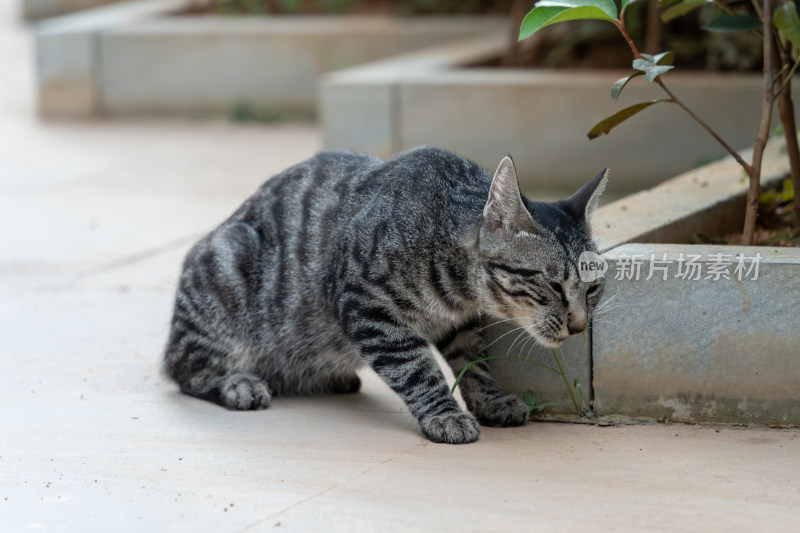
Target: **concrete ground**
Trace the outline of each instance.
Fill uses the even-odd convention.
[[[267,411],[238,413],[180,395],[159,373],[159,356],[167,331],[172,293],[182,256],[192,241],[219,222],[270,174],[313,153],[318,147],[317,131],[311,126],[242,127],[230,124],[186,121],[58,124],[41,123],[34,115],[30,33],[17,26],[12,2],[0,5],[0,389],[0,531],[97,531],[571,531],[713,531],[800,531],[800,431],[669,426],[596,427],[536,422],[517,429],[485,429],[478,443],[464,446],[435,445],[425,440],[397,397],[368,372],[361,394],[344,397],[279,399]]]

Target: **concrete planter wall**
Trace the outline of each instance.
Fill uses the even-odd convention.
[[[644,259],[640,280],[609,278],[608,288],[613,295],[618,292],[617,307],[601,318],[593,333],[593,365],[596,409],[599,414],[610,413],[691,422],[717,422],[781,424],[800,424],[800,317],[797,312],[800,295],[800,250],[794,249],[638,244],[618,247],[606,254],[611,270],[617,270],[621,261],[638,256]],[[680,254],[685,258],[699,255],[700,279],[679,278]],[[734,272],[737,264],[736,253],[748,258],[760,256],[757,275],[741,276]],[[667,271],[648,278],[652,258],[659,262],[666,258]],[[719,278],[711,268],[727,261]],[[755,261],[744,260],[746,269]]]
[[[593,400],[595,415],[680,421],[780,425],[800,425],[800,312],[800,248],[681,245],[697,232],[739,231],[743,218],[746,188],[738,165],[730,158],[679,176],[652,189],[621,199],[598,209],[593,227],[608,266],[605,298],[614,298],[612,310],[594,319],[588,344],[575,337],[564,344],[570,381],[577,376],[584,385],[585,401]],[[560,376],[514,359],[497,359],[490,362],[505,389],[521,392],[530,388],[539,393],[539,400],[563,404],[551,412],[569,413],[570,403]],[[490,329],[491,355],[511,355],[552,364],[552,353],[520,343],[509,351],[510,328],[500,326]],[[766,152],[761,185],[773,184],[789,172],[782,142],[773,141]],[[693,259],[699,270],[686,276],[688,259]],[[630,268],[635,257],[639,257],[639,275]],[[738,255],[745,269],[737,273]]]
[[[48,21],[37,32],[40,109],[43,116],[73,116],[141,114],[196,114],[225,113],[240,104],[279,111],[283,114],[312,115],[316,107],[317,79],[324,73],[472,35],[496,31],[505,24],[504,19],[467,17],[408,19],[330,16],[265,17],[167,16],[185,6],[189,0],[138,0]]]
[[[331,74],[323,82],[320,100],[324,145],[333,148],[367,152],[383,157],[422,144],[433,144],[450,149],[493,169],[502,157],[511,152],[528,187],[575,189],[607,165],[613,169],[612,186],[618,191],[639,190],[726,154],[712,138],[674,105],[660,104],[646,110],[607,135],[589,142],[586,133],[596,122],[630,104],[664,96],[659,89],[639,78],[628,85],[616,104],[609,96],[612,83],[630,72],[589,71],[582,72],[487,68],[463,68],[501,54],[507,45],[507,36],[503,32],[494,37],[465,41]],[[759,75],[723,75],[691,74],[678,71],[667,75],[670,88],[735,146],[748,146],[756,135],[760,114],[762,82]]]

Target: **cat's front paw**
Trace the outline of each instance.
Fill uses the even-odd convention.
[[[485,402],[474,412],[481,424],[493,427],[502,427],[519,426],[524,424],[528,421],[529,415],[529,408],[527,404],[517,396],[512,394],[506,394]]]
[[[222,403],[230,409],[241,410],[249,410],[264,409],[268,407],[270,403],[271,397],[267,384],[262,380],[247,374],[235,374],[228,377],[220,388],[220,395]]]
[[[476,441],[480,434],[479,424],[476,419],[472,414],[459,412],[433,416],[420,423],[423,433],[432,441],[437,443],[460,444],[470,443]]]

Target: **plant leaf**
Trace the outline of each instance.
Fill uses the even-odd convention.
[[[635,69],[643,72],[648,82],[652,83],[657,77],[674,68],[674,66],[668,65],[657,65],[641,60],[634,60],[633,66]]]
[[[587,134],[588,138],[591,140],[603,134],[608,134],[610,130],[635,114],[657,103],[670,101],[666,99],[659,99],[633,105],[625,108],[618,112],[604,119],[593,127]]]
[[[652,83],[657,77],[675,67],[669,64],[672,60],[673,56],[672,52],[664,52],[654,56],[649,54],[641,54],[642,58],[638,59],[634,59],[632,65],[634,69],[643,72],[648,82]]]
[[[611,95],[612,99],[616,101],[618,99],[619,95],[630,80],[636,77],[643,75],[645,73],[638,71],[626,77],[620,79],[615,82],[612,86],[611,91]]]
[[[634,3],[639,0],[621,0],[620,13],[623,13],[629,5]]]
[[[733,14],[735,15],[723,15],[713,20],[702,28],[705,30],[717,33],[733,33],[745,31],[761,28],[763,25],[760,19],[750,16]]]
[[[534,392],[528,389],[523,396],[523,400],[530,408],[534,408],[538,405],[538,401],[536,396]]]
[[[545,1],[545,5],[538,5],[526,15],[521,25],[519,39],[520,41],[528,38],[541,28],[560,22],[589,19],[604,20],[614,20],[616,16],[616,8],[611,0],[577,0],[573,2],[569,0],[558,0],[554,1]],[[575,4],[588,4],[582,5],[568,6],[564,3]],[[609,3],[613,13],[609,14]],[[602,7],[589,4],[602,4]],[[560,5],[552,5],[554,3]]]
[[[672,65],[674,58],[674,53],[671,51],[667,51],[661,53],[654,56],[650,56],[652,62],[658,65]]]
[[[534,413],[541,413],[546,407],[553,406],[558,406],[563,405],[558,403],[539,403],[538,399],[533,391],[527,390],[523,396],[523,400],[529,408],[529,412]]]
[[[679,3],[670,6],[662,11],[661,16],[662,22],[666,23],[676,18],[686,14],[706,4],[709,0],[684,0]]]
[[[594,7],[599,9],[613,19],[617,17],[617,9],[614,0],[541,0],[536,3],[536,7],[544,7],[555,6],[572,8],[579,7]]]
[[[775,10],[773,22],[775,26],[779,31],[783,37],[790,41],[794,47],[800,49],[800,20],[794,2],[786,2]]]
[[[532,407],[528,410],[532,413],[538,413],[536,414],[543,412],[546,407],[553,406],[562,406],[565,404],[557,403],[545,403],[541,404],[538,404]]]
[[[573,386],[581,398],[583,397],[583,392],[582,385],[579,379],[574,377]]]

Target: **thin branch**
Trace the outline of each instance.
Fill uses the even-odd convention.
[[[751,166],[745,161],[741,157],[738,153],[707,124],[690,109],[678,98],[669,90],[659,76],[656,81],[672,100],[675,103],[685,111],[694,120],[710,134],[745,170],[749,175],[752,171]]]
[[[772,81],[773,85],[778,82],[783,80],[784,76],[783,75],[786,71],[788,69],[788,65],[786,64],[780,63],[780,68],[775,74]]]
[[[735,14],[732,9],[723,2],[720,0],[714,0],[714,4],[719,8],[728,14],[731,15]]]
[[[752,245],[754,240],[756,221],[758,213],[758,203],[760,191],[760,179],[763,153],[769,137],[774,101],[774,89],[773,72],[774,68],[773,53],[773,35],[770,29],[772,24],[772,13],[771,0],[763,0],[763,26],[765,38],[763,40],[764,70],[763,76],[764,84],[761,119],[759,126],[758,136],[754,142],[751,170],[749,172],[749,185],[747,193],[745,217],[742,240],[743,245]]]
[[[789,72],[785,75],[781,84],[775,92],[774,96],[776,99],[790,82],[792,77],[800,64],[800,58],[798,61],[794,63]],[[786,65],[785,64],[782,70],[785,74],[785,69]]]
[[[791,178],[795,192],[800,190],[800,147],[798,143],[794,107],[791,86],[792,76],[800,61],[794,63],[788,73],[786,68],[792,61],[789,47],[780,47],[773,54],[776,63],[782,66],[781,71],[783,78],[782,82],[774,97],[777,98],[780,119],[783,126],[784,136],[786,143],[786,151],[790,164]],[[793,200],[794,214],[794,226],[800,226],[800,194],[796,193]],[[781,40],[777,35],[776,40],[780,42]]]
[[[617,20],[612,21],[617,27],[627,42],[634,55],[637,59],[641,59],[642,56],[632,39],[628,33],[625,27],[624,22]]]
[[[726,142],[707,124],[670,91],[659,76],[655,80],[671,99],[671,101],[680,107],[694,120],[714,138],[745,170],[748,174],[752,174],[752,167]],[[626,29],[622,19],[612,21],[626,40],[635,57],[640,60],[642,56]]]
[[[759,19],[764,20],[764,15],[762,11],[761,10],[761,6],[759,6],[758,0],[751,0],[751,2],[754,8]],[[769,27],[765,24],[764,28],[768,28]],[[770,21],[771,19],[771,12],[769,15]],[[769,30],[764,30],[767,31]]]

